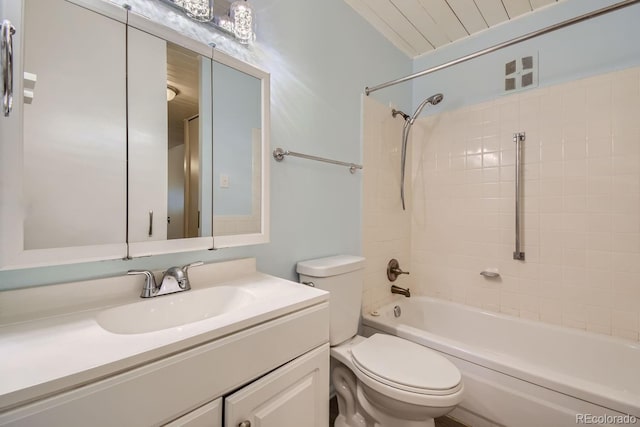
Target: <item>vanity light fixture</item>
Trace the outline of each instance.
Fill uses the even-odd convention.
[[[234,34],[235,36],[241,44],[248,44],[255,40],[255,15],[254,10],[250,3],[246,0],[238,0],[231,4],[230,10],[230,14],[234,27]]]
[[[179,91],[179,90],[172,86],[167,85],[167,102],[169,102],[171,101],[178,95]]]
[[[160,0],[180,10],[192,19],[204,23],[225,34],[234,37],[240,44],[247,45],[256,40],[256,21],[255,11],[252,5],[246,0],[239,0],[231,2],[233,0],[215,0],[215,5],[213,0]]]

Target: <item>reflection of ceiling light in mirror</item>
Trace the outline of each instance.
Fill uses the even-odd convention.
[[[243,44],[247,44],[255,40],[255,17],[253,7],[245,0],[237,0],[231,5],[230,12],[231,19],[234,25],[234,33],[238,41]]]
[[[177,95],[179,93],[178,89],[175,88],[171,86],[167,86],[167,100],[168,102],[173,100]]]

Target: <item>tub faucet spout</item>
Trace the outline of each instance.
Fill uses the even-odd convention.
[[[391,288],[391,293],[396,294],[404,295],[407,298],[411,296],[409,288],[404,288],[394,285],[392,285]]]

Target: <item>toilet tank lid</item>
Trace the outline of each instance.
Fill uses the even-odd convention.
[[[313,277],[328,277],[351,272],[364,268],[364,264],[365,258],[359,256],[345,255],[334,256],[297,262],[297,273]]]

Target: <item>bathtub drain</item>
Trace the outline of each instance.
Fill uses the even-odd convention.
[[[394,316],[397,318],[401,316],[401,310],[400,306],[396,305],[395,307],[394,305]]]

